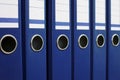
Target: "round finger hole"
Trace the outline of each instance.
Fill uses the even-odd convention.
[[[1,39],[1,51],[6,54],[10,54],[14,52],[16,50],[17,46],[17,42],[16,38],[12,35],[8,34],[9,35],[4,35]]]
[[[61,35],[57,38],[57,45],[58,49],[62,50],[66,50],[69,44],[69,41],[67,36],[63,34]]]
[[[87,35],[83,34],[79,36],[78,41],[79,47],[83,49],[87,48],[89,42],[88,39]]]
[[[115,34],[112,36],[112,42],[113,46],[118,46],[119,44],[119,35]]]
[[[42,36],[38,34],[37,34],[33,36],[31,40],[31,47],[33,51],[41,51],[43,47],[44,43]]]
[[[96,42],[98,47],[103,47],[105,42],[104,36],[101,34],[100,33],[97,37]]]

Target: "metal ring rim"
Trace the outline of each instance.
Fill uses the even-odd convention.
[[[17,39],[15,38],[16,37],[10,34],[8,34],[4,35],[1,39],[0,44],[1,51],[5,54],[11,54],[16,51],[18,44]],[[3,49],[1,44],[3,39],[7,37],[10,37],[14,39],[16,44],[14,49],[12,51],[8,52]]]
[[[57,46],[59,50],[63,50],[62,51],[67,49],[69,45],[69,39],[67,35],[63,34],[62,34],[58,36],[57,41]],[[67,45],[64,49],[60,48],[59,43],[58,43],[60,38],[62,37],[63,35],[67,40]]]
[[[44,46],[44,41],[42,36],[38,34],[36,34],[32,36],[31,41],[31,47],[33,51],[38,52],[42,50]],[[39,36],[42,40],[42,45],[40,49],[38,50],[34,49],[33,44],[32,46],[33,39],[37,36]]]
[[[112,37],[112,44],[113,46],[118,46],[120,42],[119,35],[117,34],[113,34]],[[117,44],[117,45],[114,44],[113,39],[116,35],[117,36],[119,40]]]
[[[80,48],[84,49],[88,47],[89,41],[88,36],[85,34],[81,34],[78,39],[78,44]],[[87,39],[87,43],[85,47],[82,47],[80,43],[79,42],[81,38],[82,37],[85,36]]]
[[[103,34],[98,34],[96,40],[97,46],[102,48],[103,47],[105,43],[105,39]],[[98,43],[98,39],[101,35],[102,36],[104,41],[102,45],[100,46]]]

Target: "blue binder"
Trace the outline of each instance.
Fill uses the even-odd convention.
[[[119,46],[120,40],[120,1],[118,0],[109,0],[107,6],[108,4],[108,11],[109,9],[108,18],[108,37],[109,41],[108,46],[108,67],[107,65],[108,71],[108,79],[111,80],[120,80],[120,74],[119,76],[120,72],[120,44]]]
[[[90,55],[91,52],[90,47],[91,41],[90,37],[91,39],[90,34],[90,13],[89,9],[90,5],[89,0],[74,0],[74,18],[75,16],[74,23],[74,30],[73,28],[74,32],[73,34],[74,36],[74,40],[71,42],[74,42],[74,47],[73,45],[74,53],[74,80],[89,80],[91,79],[90,70],[91,66],[90,65],[90,60],[91,62]]]
[[[11,1],[5,0],[0,0],[0,39],[1,37],[0,44],[0,50],[1,48],[0,55],[0,79],[5,80],[22,80],[23,76],[22,75],[22,57],[21,40],[21,26],[22,28],[21,19],[21,0],[9,0]]]
[[[93,44],[92,42],[93,46],[93,74],[92,76],[93,80],[106,80],[106,0],[93,0],[94,2],[93,1],[94,5],[93,3],[94,7],[94,11],[93,15],[96,15],[92,18],[96,18],[94,19],[93,32]]]
[[[26,63],[25,69],[26,75],[26,80],[46,80],[47,76],[45,75],[47,74],[46,71],[46,20],[45,18],[46,10],[45,8],[46,0],[26,0],[25,4],[26,10],[25,18],[26,20],[26,26],[24,28],[26,29],[24,30],[25,32],[24,36],[25,40],[25,50],[24,54],[27,54],[25,55]]]
[[[48,52],[47,50],[48,58],[48,62],[49,60],[48,65],[49,63],[48,68],[48,76],[49,80],[71,80],[71,75],[72,77],[71,72],[71,30],[70,25],[71,27],[70,18],[70,0],[50,0],[46,3],[49,3],[47,9],[48,13],[47,11],[48,17],[47,15],[48,22],[47,26],[48,38],[48,45],[47,43],[48,47]]]

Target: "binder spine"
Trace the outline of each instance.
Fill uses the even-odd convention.
[[[90,38],[91,40],[90,31],[90,7],[89,9],[90,5],[90,1],[88,0],[74,0],[75,4],[74,2],[75,6],[74,4],[74,17],[75,17],[74,21],[75,19],[74,24],[74,42],[73,40],[74,44],[74,79],[77,80],[81,79],[86,80],[90,80],[90,51],[91,53],[90,48],[91,41]],[[82,64],[83,63],[85,64]]]
[[[109,0],[107,5],[108,7],[108,12],[109,10],[108,17],[108,31],[109,29],[108,34],[109,44],[107,46],[108,49],[107,50],[108,53],[107,54],[108,58],[107,56],[107,69],[108,67],[107,71],[108,71],[107,75],[107,79],[112,80],[119,80],[120,78],[119,73],[120,75],[120,69],[117,68],[120,67],[119,60],[120,55],[118,54],[119,52],[119,46],[120,48],[119,44],[120,36],[119,30],[120,32],[120,23],[119,19],[120,21],[119,15],[120,17],[120,7],[119,9],[120,2],[119,0],[113,1],[115,0]]]
[[[0,35],[1,39],[0,44],[1,53],[0,51],[0,65],[3,65],[1,66],[0,67],[0,76],[1,74],[0,78],[4,80],[9,80],[7,79],[16,80],[22,80],[23,77],[22,72],[23,74],[22,69],[23,71],[22,62],[22,54],[21,50],[22,52],[21,43],[22,45],[21,36],[21,31],[22,33],[21,29],[22,25],[21,24],[21,12],[22,14],[21,7],[21,0],[11,0],[9,1],[5,0],[1,0],[0,3],[0,11],[1,9],[0,18],[0,33],[1,31]]]
[[[25,6],[26,8],[25,13],[25,17],[26,23],[24,29],[25,27],[25,35],[23,35],[26,41],[25,42],[25,46],[26,44],[25,49],[26,49],[24,53],[26,53],[25,57],[26,61],[26,78],[27,80],[38,79],[46,80],[47,77],[46,76],[47,72],[46,74],[46,18],[45,20],[46,16],[46,11],[45,13],[46,9],[45,4],[46,4],[46,0],[26,0],[26,4]]]
[[[106,9],[105,11],[106,7],[105,9],[106,5],[106,1],[104,0],[100,1],[102,0],[93,0],[94,6],[93,5],[94,11],[93,9],[94,14],[92,15],[96,15],[94,17],[95,19],[93,25],[94,23],[93,31],[92,36],[93,34],[93,44],[92,42],[93,46],[93,52],[92,50],[93,54],[93,67],[92,65],[93,69],[93,73],[92,77],[93,75],[93,80],[100,80],[98,79],[102,80],[106,80]],[[102,67],[97,67],[100,66]]]
[[[53,26],[48,28],[53,28],[48,30],[51,30],[50,34],[49,34],[51,38],[49,39],[51,39],[51,43],[48,43],[51,44],[52,42],[52,52],[47,52],[51,54],[50,56],[52,67],[51,65],[52,70],[51,75],[53,80],[71,80],[71,75],[72,77],[71,72],[71,29],[70,14],[71,16],[70,9],[70,0],[63,0],[65,1],[57,0],[52,0],[52,12],[50,13],[52,16],[51,22],[53,23],[47,24]],[[49,46],[50,49],[50,45]]]

